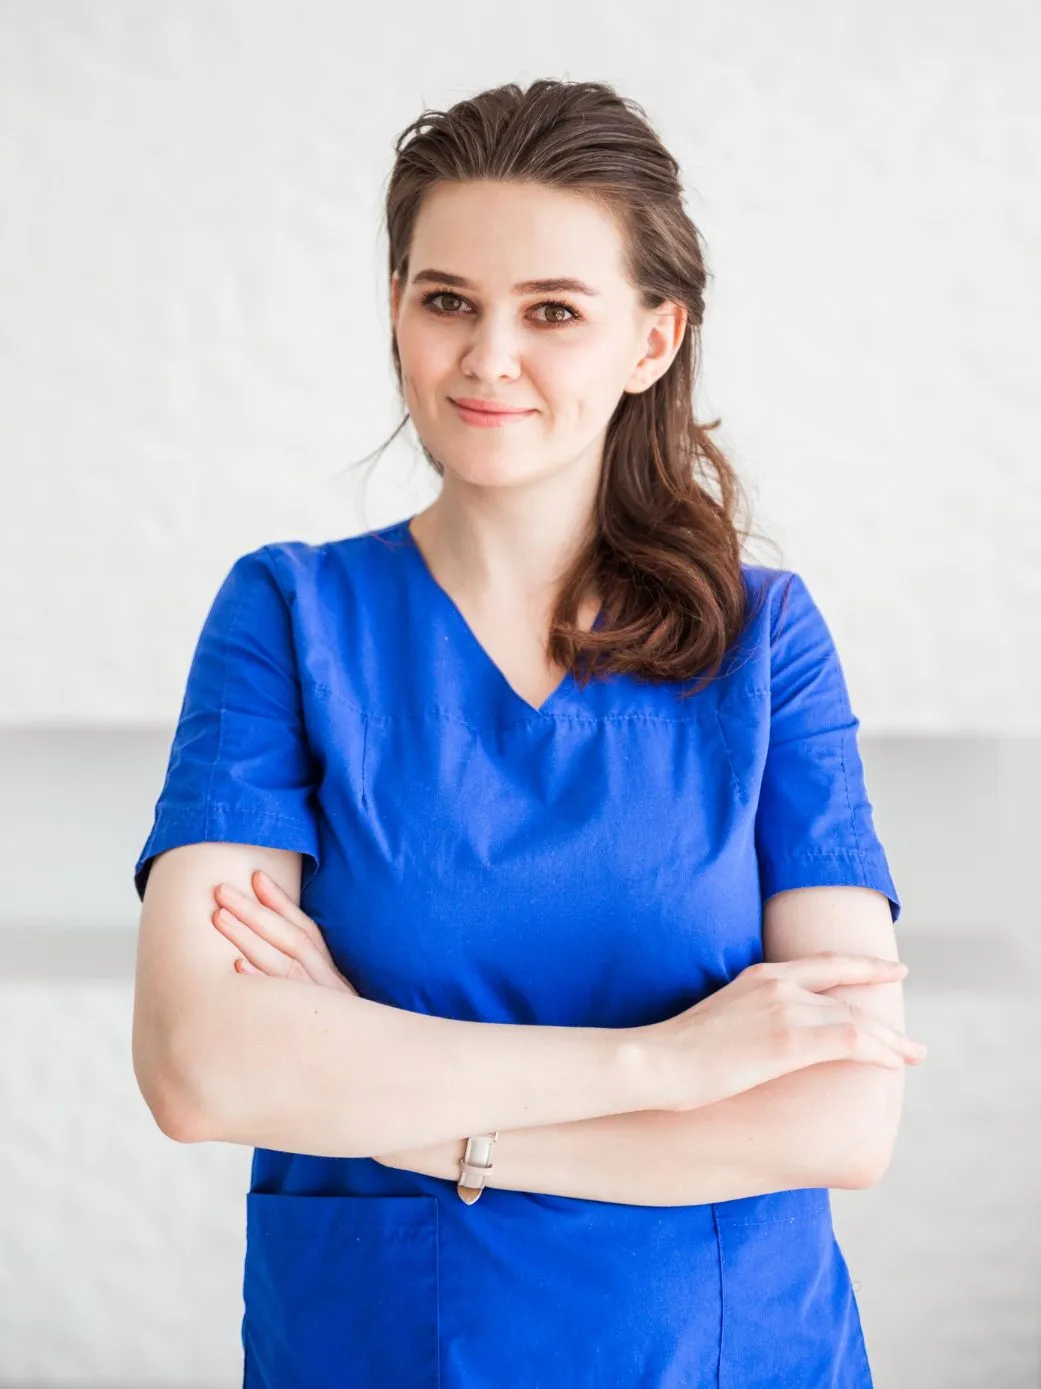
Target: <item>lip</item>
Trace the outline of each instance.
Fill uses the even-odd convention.
[[[450,397],[462,423],[471,428],[482,430],[504,430],[536,413],[536,410],[520,410],[493,406],[489,408],[489,402],[478,402],[482,408],[472,408]]]
[[[530,409],[521,409],[503,406],[496,403],[473,398],[461,397],[463,398],[450,398],[454,404],[471,413],[478,413],[500,415],[518,415],[532,413]]]

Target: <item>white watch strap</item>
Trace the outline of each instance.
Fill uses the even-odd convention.
[[[487,1172],[492,1167],[492,1158],[493,1146],[498,1137],[498,1132],[468,1136],[464,1155],[460,1162],[460,1176],[457,1183],[457,1191],[466,1204],[471,1204],[478,1199],[484,1186]]]

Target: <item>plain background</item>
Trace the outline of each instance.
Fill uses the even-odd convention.
[[[0,1384],[234,1385],[240,1370],[241,1261],[249,1149],[171,1144],[155,1127],[132,1080],[129,1045],[137,903],[131,869],[149,829],[193,646],[217,586],[237,554],[274,540],[352,535],[423,508],[438,486],[407,431],[376,465],[357,466],[399,423],[390,362],[382,199],[397,133],[421,112],[508,80],[604,79],[641,104],[682,167],[690,213],[706,239],[710,271],[699,415],[713,419],[752,496],[755,521],[805,579],[833,630],[859,719],[869,790],[904,908],[897,936],[908,963],[908,1031],[931,1044],[929,1060],[910,1076],[899,1147],[885,1182],[868,1192],[832,1193],[838,1233],[857,1288],[877,1389],[1016,1389],[1040,1384],[1041,1218],[1038,983],[1041,969],[1035,877],[1041,744],[1041,565],[1039,180],[1041,11],[1009,0],[684,3],[351,8],[343,3],[0,0],[0,586]]]

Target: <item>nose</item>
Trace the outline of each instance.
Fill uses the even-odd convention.
[[[480,379],[497,380],[515,378],[519,371],[520,342],[515,328],[506,315],[497,317],[488,313],[480,323],[475,321],[469,331],[461,363],[464,374]]]

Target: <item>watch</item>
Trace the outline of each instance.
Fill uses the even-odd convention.
[[[494,1133],[468,1136],[464,1154],[460,1161],[460,1176],[457,1182],[457,1193],[466,1204],[473,1204],[479,1197],[484,1187],[486,1174],[492,1165],[492,1153],[493,1145],[500,1133],[497,1129]]]

